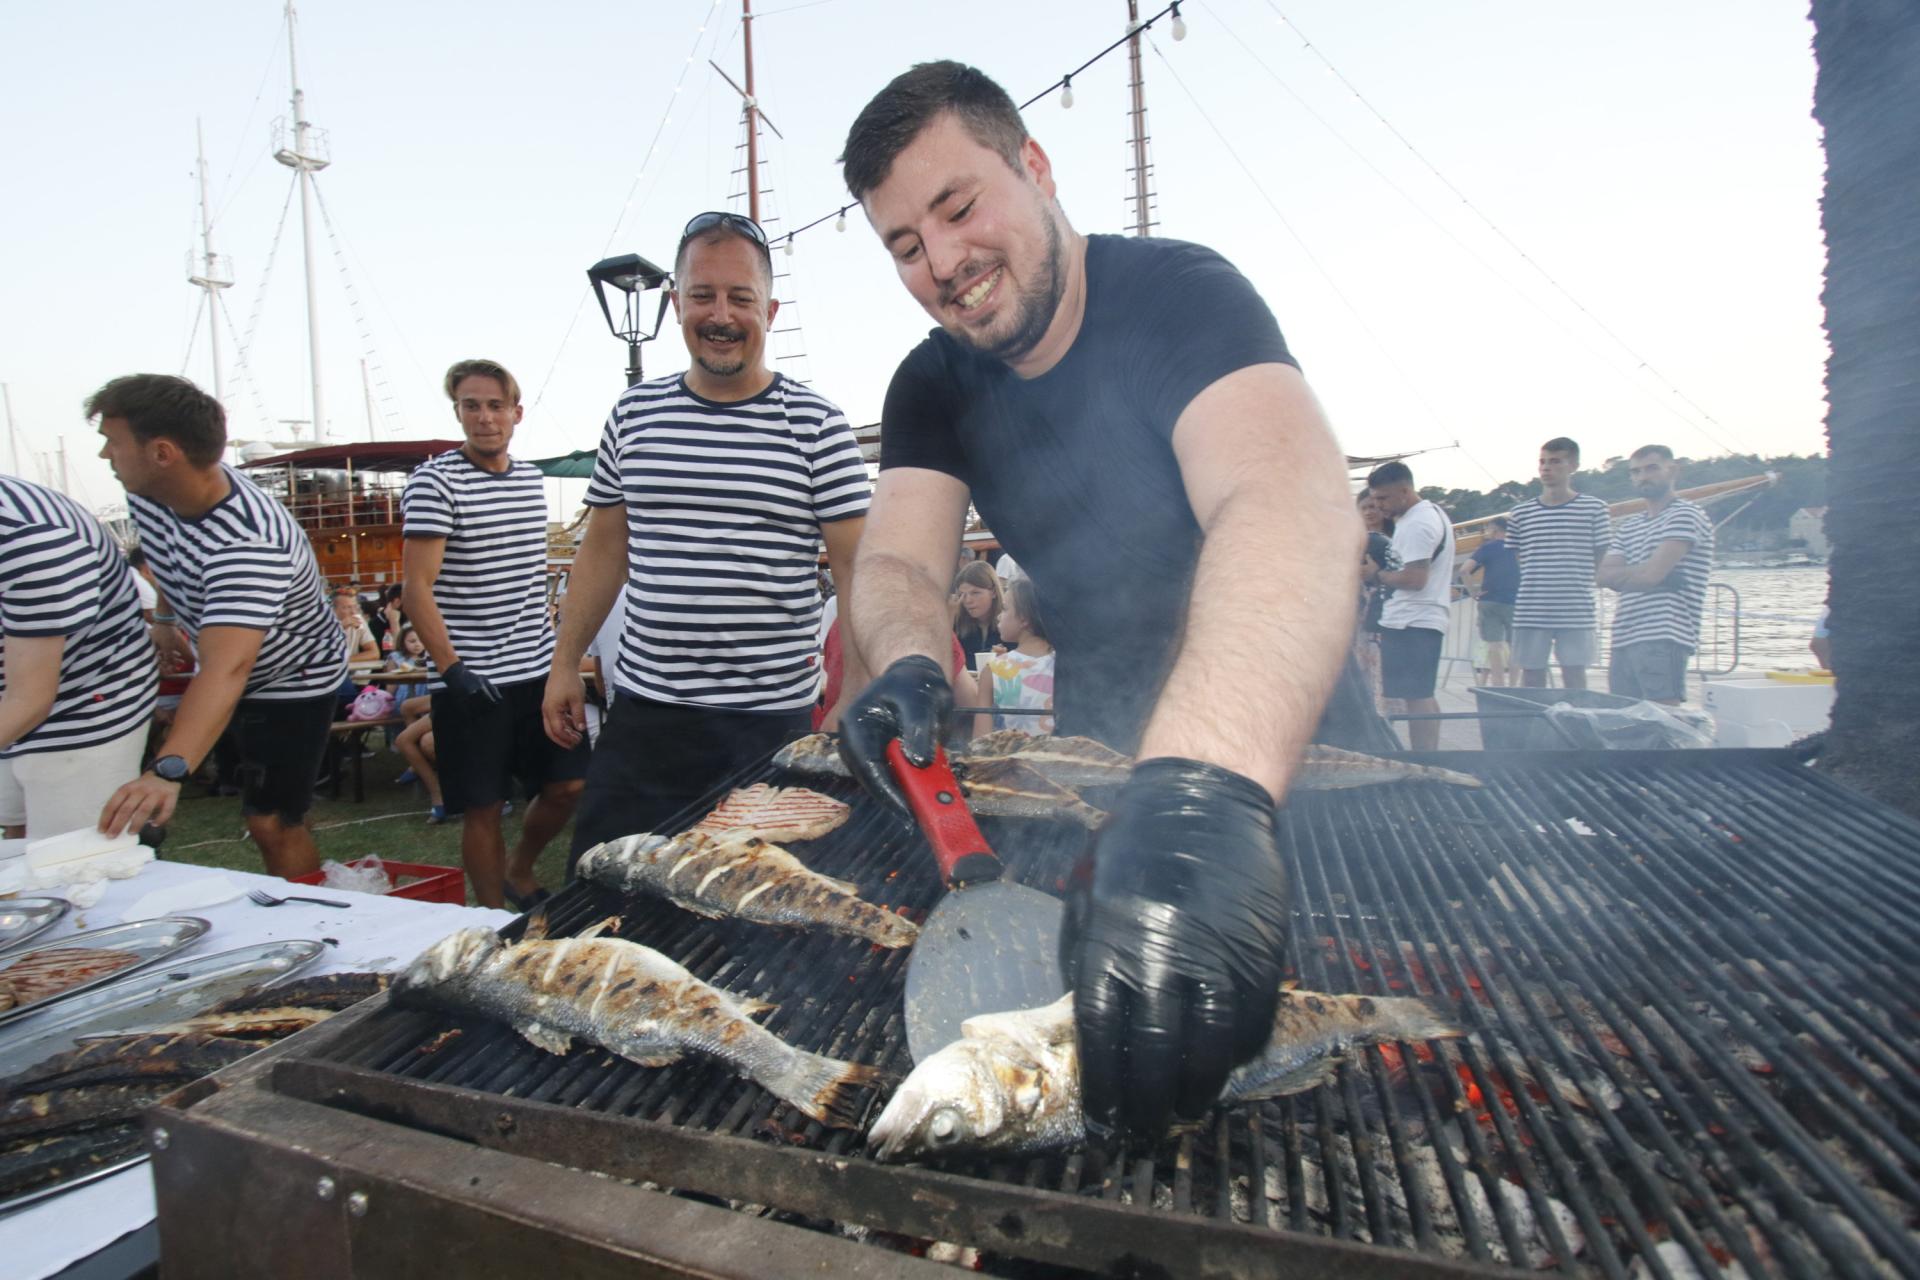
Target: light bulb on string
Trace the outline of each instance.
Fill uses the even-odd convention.
[[[844,233],[847,226],[847,221],[845,215],[845,211],[843,208],[836,219],[835,226],[835,231]]]
[[[1074,104],[1074,98],[1071,81],[1071,76],[1065,76],[1062,82],[1061,105],[1063,109],[1071,109]]]
[[[1172,39],[1176,42],[1184,40],[1187,34],[1187,26],[1180,12],[1178,5],[1174,5],[1172,9],[1171,30]]]

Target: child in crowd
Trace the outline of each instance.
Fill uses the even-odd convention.
[[[993,656],[983,662],[978,681],[979,706],[1052,709],[1055,659],[1031,581],[1020,577],[1009,583],[997,626],[1003,643],[994,647]],[[1054,723],[1052,716],[982,714],[975,716],[975,737],[998,728],[1014,728],[1035,736],[1053,733]]]
[[[392,689],[398,713],[409,723],[428,713],[430,707],[429,686],[425,678],[427,659],[424,643],[412,626],[404,625],[401,629],[397,647],[388,655],[385,667],[388,672],[421,672],[423,677],[420,681],[396,684]]]

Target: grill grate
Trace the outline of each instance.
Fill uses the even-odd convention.
[[[1506,1263],[1613,1277],[1712,1275],[1735,1263],[1751,1275],[1920,1276],[1920,1024],[1914,991],[1920,975],[1920,829],[1773,753],[1704,752],[1432,757],[1489,781],[1479,792],[1422,785],[1300,795],[1283,816],[1296,879],[1290,962],[1303,987],[1380,995],[1421,994],[1454,1011],[1475,1034],[1464,1041],[1368,1048],[1311,1093],[1234,1110],[1151,1151],[1094,1148],[1044,1160],[953,1167],[971,1177],[1483,1264]],[[688,1128],[858,1155],[859,1135],[823,1129],[724,1068],[690,1062],[648,1071],[595,1049],[554,1058],[498,1025],[394,1008],[366,1021],[323,1055],[346,1066]],[[619,933],[667,952],[707,981],[779,1003],[767,1026],[796,1045],[904,1073],[909,1067],[900,997],[906,955],[831,935],[772,932],[576,884],[548,907],[556,936],[624,911]],[[880,812],[844,784],[824,787],[857,804],[848,827],[799,850],[809,864],[919,918],[938,893],[930,859]],[[1054,890],[1085,835],[1070,827],[986,820],[982,825],[1018,880]]]

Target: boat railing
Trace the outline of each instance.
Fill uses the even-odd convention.
[[[1692,670],[1702,678],[1728,675],[1739,667],[1741,658],[1741,604],[1739,591],[1727,582],[1709,582],[1698,643],[1695,649]]]

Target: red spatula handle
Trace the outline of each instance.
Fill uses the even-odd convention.
[[[933,852],[944,882],[949,889],[976,881],[997,878],[1002,869],[999,859],[993,854],[973,818],[943,750],[937,747],[934,761],[926,768],[915,767],[905,756],[898,738],[888,743],[887,757],[892,773],[907,798],[911,810]]]

